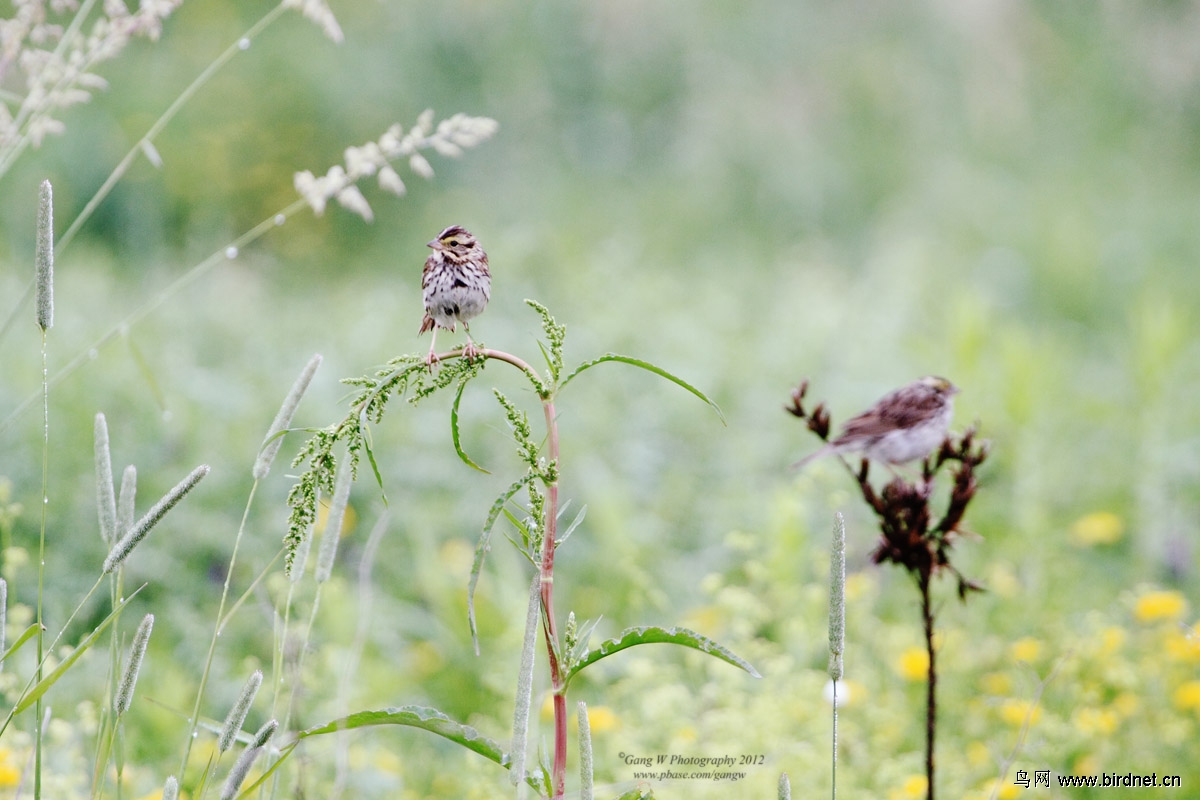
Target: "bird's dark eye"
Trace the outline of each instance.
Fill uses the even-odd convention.
[[[454,239],[453,239],[448,242],[449,246],[453,247],[457,247],[459,244],[458,240]]]

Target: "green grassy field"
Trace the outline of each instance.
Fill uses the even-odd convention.
[[[869,563],[878,534],[851,478],[831,459],[796,474],[788,466],[820,443],[782,409],[802,377],[839,423],[919,375],[944,374],[960,386],[954,430],[976,424],[993,446],[955,563],[987,590],[959,604],[951,579],[939,583],[939,796],[1025,797],[1016,773],[1180,775],[1173,797],[1200,797],[1200,665],[1197,510],[1200,499],[1199,308],[1200,76],[1191,3],[1152,6],[953,3],[868,7],[766,1],[740,4],[335,4],[342,44],[290,9],[229,60],[153,141],[161,167],[141,155],[55,260],[55,325],[45,337],[50,379],[44,616],[52,638],[97,578],[108,548],[98,533],[92,435],[95,413],[107,415],[115,474],[137,465],[139,515],[199,463],[213,470],[127,561],[124,590],[146,584],[115,627],[121,654],[145,612],[157,622],[121,743],[121,789],[110,775],[104,797],[153,797],[178,766],[258,448],[290,384],[313,352],[325,358],[292,426],[319,429],[346,415],[347,378],[429,345],[417,335],[424,242],[452,222],[468,226],[488,249],[494,282],[490,307],[470,328],[484,344],[541,364],[534,298],[566,325],[569,364],[614,351],[650,360],[699,388],[722,408],[725,425],[698,399],[642,370],[605,363],[570,385],[558,401],[562,497],[588,514],[558,555],[556,611],[599,621],[595,641],[639,624],[684,625],[718,640],[759,669],[761,679],[682,648],[640,647],[606,660],[570,687],[591,708],[598,798],[637,786],[638,756],[750,757],[736,786],[697,778],[647,782],[657,798],[773,797],[781,770],[801,798],[830,790],[830,702],[825,698],[829,537],[835,510],[848,519],[847,703],[840,711],[838,787],[845,797],[923,798],[923,656],[918,601],[907,576]],[[493,385],[540,421],[537,399],[513,371],[491,363],[461,400],[462,447],[492,474],[470,470],[453,452],[449,394],[393,408],[371,436],[388,504],[362,468],[337,564],[314,616],[291,731],[359,709],[428,704],[506,744],[510,734],[530,567],[498,534],[477,593],[482,655],[473,654],[465,605],[473,551],[491,503],[521,472]],[[9,643],[34,619],[43,476],[42,343],[30,299],[38,183],[54,183],[56,231],[64,232],[119,161],[199,73],[273,7],[271,3],[190,0],[166,20],[160,42],[137,39],[99,71],[109,88],[57,115],[65,127],[0,171],[0,513]],[[477,755],[418,730],[373,728],[305,741],[283,769],[277,796],[482,798],[515,794],[504,771]],[[242,604],[220,637],[202,713],[218,726],[254,668],[273,678],[301,641],[276,641],[290,587],[278,561],[301,430],[287,437],[273,472],[255,488],[230,585]],[[429,151],[432,181],[399,162],[403,198],[361,180],[372,223],[332,202],[320,217],[303,208],[227,259],[226,246],[297,199],[293,173],[325,171],[396,122],[409,129],[424,109],[496,119],[497,135],[453,159]],[[110,666],[107,637],[47,694],[44,796],[88,797]],[[0,734],[0,797],[32,795],[32,710]],[[551,747],[544,652],[539,649],[532,753]],[[34,668],[29,644],[0,673],[9,707]],[[76,644],[108,614],[107,600],[89,600],[63,638]],[[316,589],[310,579],[294,585],[292,634],[307,624]],[[15,116],[26,88],[16,66],[0,74],[3,105]],[[201,731],[183,785],[190,792],[216,737]],[[279,711],[265,688],[245,724],[252,731]],[[1087,797],[1104,790],[1052,788],[1029,795]],[[571,751],[567,790],[576,792],[578,755]]]

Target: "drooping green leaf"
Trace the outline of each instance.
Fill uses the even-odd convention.
[[[91,633],[61,662],[48,674],[25,694],[14,708],[11,715],[14,716],[29,708],[51,688],[78,660],[96,641],[100,635],[119,615],[126,605],[140,592],[140,587],[119,603]]]
[[[491,507],[476,548],[468,588],[468,617],[469,627],[476,656],[479,652],[477,629],[473,599],[486,554],[490,548],[491,534],[496,521],[510,499],[536,477],[531,472],[527,474],[512,484],[498,497]]]
[[[471,727],[455,721],[443,713],[433,708],[412,705],[378,710],[360,711],[315,727],[297,733],[297,741],[315,736],[374,726],[391,725],[414,727],[433,733],[456,743],[507,769],[512,767],[510,755],[503,750],[500,744]],[[527,773],[523,778],[538,790],[542,789],[536,777]]]
[[[584,504],[573,520],[558,538],[557,544],[560,545],[566,541],[575,530],[582,522],[586,515],[588,506]]]
[[[593,663],[624,649],[641,644],[666,643],[679,645],[691,648],[712,656],[744,670],[754,677],[762,677],[751,664],[715,641],[688,629],[680,627],[665,628],[656,626],[629,628],[616,638],[607,640],[598,647],[570,666],[564,677],[564,684],[568,684],[572,677]]]
[[[359,440],[362,448],[366,453],[373,475],[380,490],[385,507],[388,503],[383,478],[374,454],[371,438],[371,433],[365,411],[359,417],[358,431],[360,432]],[[346,457],[351,457],[349,452]]]
[[[22,645],[23,645],[37,633],[39,626],[36,622],[25,629],[25,630],[4,652],[0,657],[0,663],[6,660],[12,655],[19,650]]]
[[[296,736],[300,740],[314,736],[367,727],[386,725],[399,725],[419,728],[437,734],[481,755],[501,766],[508,766],[510,759],[499,744],[473,728],[455,721],[436,709],[420,706],[403,706],[376,710],[359,711],[332,721],[298,732]]]
[[[536,568],[538,564],[538,554],[532,551],[531,544],[533,535],[528,525],[507,508],[503,508],[503,513],[506,518],[520,534],[522,541],[518,541],[507,533],[506,536],[516,549]]]
[[[459,383],[451,409],[450,416],[452,439],[455,450],[459,457],[466,465],[486,474],[490,474],[490,472],[476,463],[466,454],[461,445],[459,419],[460,404],[467,382],[464,380]]]
[[[717,404],[701,391],[684,380],[664,369],[646,361],[632,357],[613,353],[608,353],[592,360],[584,362],[577,367],[563,380],[560,386],[560,391],[573,379],[582,372],[601,363],[614,362],[629,364],[643,369],[658,375],[674,383],[692,394],[710,406],[718,416],[722,423],[726,424],[723,413]]]

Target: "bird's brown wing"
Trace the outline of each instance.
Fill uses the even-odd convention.
[[[423,292],[427,286],[431,273],[434,269],[438,261],[437,254],[433,253],[427,258],[423,267],[422,274],[421,284]]]
[[[912,427],[929,416],[939,405],[941,401],[935,393],[922,391],[918,388],[907,386],[893,392],[883,398],[871,409],[849,420],[834,444],[843,444],[849,441],[880,436],[891,431]]]

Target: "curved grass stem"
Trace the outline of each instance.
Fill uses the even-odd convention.
[[[225,621],[224,616],[231,582],[237,560],[239,548],[246,526],[249,514],[258,486],[256,479],[251,487],[235,539],[223,586],[213,631],[193,706],[178,774],[185,775],[199,721],[200,708],[210,674],[218,638]]]

